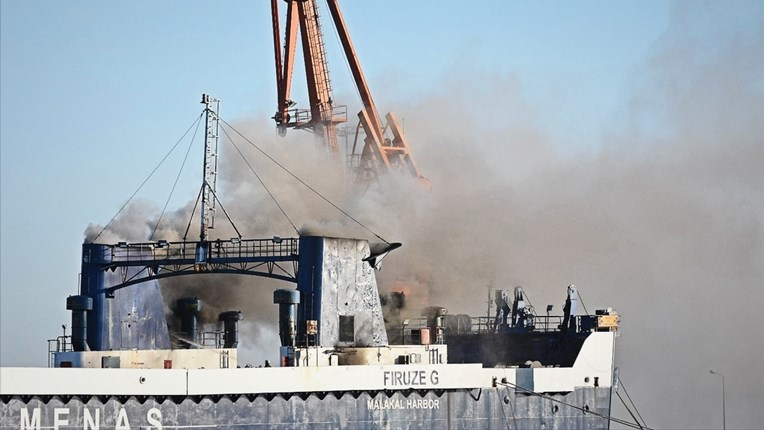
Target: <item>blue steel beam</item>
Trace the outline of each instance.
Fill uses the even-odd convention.
[[[276,238],[270,239],[244,239],[220,240],[204,242],[170,242],[162,241],[149,243],[87,244],[83,246],[83,273],[88,282],[83,283],[83,293],[92,297],[103,292],[107,297],[112,297],[115,291],[128,286],[156,279],[199,273],[216,273],[241,274],[267,277],[297,283],[298,238]],[[95,274],[108,271],[122,270],[125,274],[121,283],[104,288],[103,282],[92,278],[103,279]],[[142,268],[128,279],[126,274],[129,267]],[[292,262],[293,266],[291,272],[278,263]]]
[[[299,239],[275,237],[271,239],[239,239],[206,241],[176,242],[160,241],[149,243],[83,244],[81,280],[81,294],[93,298],[93,309],[87,313],[87,333],[89,347],[94,350],[104,350],[108,342],[103,335],[103,326],[106,322],[107,300],[114,296],[115,291],[128,286],[153,280],[171,277],[205,273],[241,274],[266,277],[296,283],[299,257]],[[107,285],[105,273],[120,270],[121,282]],[[291,262],[291,267],[283,267]]]

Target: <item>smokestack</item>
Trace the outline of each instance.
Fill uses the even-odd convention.
[[[238,321],[243,320],[242,311],[228,311],[220,314],[218,319],[224,323],[224,348],[236,348],[239,342],[238,335]]]
[[[74,351],[91,351],[87,341],[87,325],[86,312],[93,310],[93,301],[91,297],[80,295],[76,295],[67,297],[66,308],[72,311],[72,344]]]
[[[181,319],[181,330],[188,340],[195,343],[197,342],[197,316],[201,310],[202,306],[201,300],[196,297],[185,297],[177,300],[177,311],[180,315]],[[197,348],[192,344],[186,344],[186,348]]]
[[[280,289],[274,291],[274,303],[279,305],[279,333],[282,346],[295,346],[297,311],[297,304],[300,303],[300,295],[299,291],[295,290]]]

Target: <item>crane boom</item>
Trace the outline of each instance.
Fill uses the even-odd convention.
[[[280,45],[278,0],[272,0],[272,18],[277,79],[278,105],[274,119],[281,134],[286,133],[286,128],[298,128],[311,129],[316,137],[327,145],[335,157],[339,154],[336,125],[346,121],[344,107],[333,106],[328,67],[316,0],[287,0],[287,15],[283,57]],[[359,124],[356,135],[358,140],[358,130],[363,129],[365,135],[360,153],[356,154],[357,140],[353,145],[350,156],[358,159],[353,167],[357,178],[368,181],[387,171],[402,170],[423,181],[427,181],[418,170],[402,128],[393,113],[386,114],[387,123],[383,123],[371,94],[337,0],[327,0],[328,8],[337,32],[356,87],[361,98],[362,108],[358,114]],[[310,109],[293,109],[294,103],[289,98],[290,94],[298,25],[301,35],[301,41],[306,72]]]
[[[366,110],[375,133],[380,132],[383,130],[376,107],[370,92],[354,47],[341,12],[339,8],[336,0],[326,0],[347,60],[356,86],[360,95],[364,109]],[[381,141],[383,136],[381,134],[377,136]]]
[[[332,101],[329,74],[324,43],[321,31],[317,3],[313,0],[287,1],[287,16],[285,30],[285,41],[283,58],[280,49],[278,0],[271,1],[278,98],[278,107],[274,118],[281,134],[285,133],[288,127],[309,129],[313,131],[317,139],[326,144],[335,157],[339,159],[339,150],[337,139],[336,124],[346,120],[339,115],[336,119]],[[290,98],[298,29],[299,27],[308,89],[310,109],[291,109],[294,105]]]

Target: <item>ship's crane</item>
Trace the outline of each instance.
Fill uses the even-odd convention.
[[[287,6],[283,53],[281,41],[278,0],[271,0],[278,99],[278,107],[274,119],[281,135],[285,134],[287,128],[310,129],[319,140],[324,142],[335,157],[339,158],[337,125],[347,121],[345,106],[334,106],[332,101],[329,73],[316,0],[286,0]],[[370,92],[342,15],[336,0],[327,0],[328,7],[363,106],[358,115],[359,120],[349,158],[352,171],[359,180],[368,181],[387,171],[404,170],[422,181],[428,182],[420,173],[413,158],[407,139],[395,115],[389,112],[385,117],[386,123],[382,122]],[[297,39],[299,25],[309,99],[310,109],[298,109],[290,98]],[[358,144],[362,128],[364,133],[363,144]]]

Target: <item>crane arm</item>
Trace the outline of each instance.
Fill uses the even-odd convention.
[[[327,0],[328,7],[336,28],[356,86],[360,95],[364,109],[367,111],[371,127],[375,130],[377,140],[382,141],[383,139],[382,133],[383,127],[376,107],[370,92],[354,47],[352,42],[345,22],[336,0]]]
[[[329,73],[316,0],[287,0],[287,14],[283,55],[281,48],[278,0],[271,0],[276,73],[277,77],[278,107],[274,119],[281,135],[285,132],[287,127],[309,129],[313,131],[316,138],[328,146],[335,157],[339,159],[336,124],[346,121],[344,107],[340,110],[333,109]],[[424,181],[413,159],[409,145],[398,122],[392,112],[385,116],[388,123],[383,123],[371,94],[337,0],[327,0],[327,4],[354,81],[362,102],[363,107],[358,117],[366,135],[359,162],[361,179],[371,179],[383,172],[394,170],[403,170]],[[299,28],[308,89],[310,109],[291,109],[294,103],[289,100],[295,56],[298,27]],[[393,137],[386,137],[386,132]]]
[[[363,109],[359,114],[359,118],[366,134],[365,145],[361,155],[361,166],[373,167],[376,171],[388,171],[395,167],[408,171],[416,177],[425,180],[420,174],[413,159],[408,143],[401,128],[392,113],[386,114],[387,125],[383,125],[370,91],[348,31],[346,24],[338,5],[337,0],[327,0],[328,7],[336,28],[354,80],[363,104]],[[385,129],[389,127],[393,135],[393,139],[385,139]]]
[[[274,118],[279,126],[283,129],[285,123],[290,121],[288,110],[293,104],[290,98],[295,55],[298,24],[298,17],[297,4],[294,2],[287,2],[287,15],[285,31],[284,57],[282,57],[282,50],[280,36],[280,28],[278,4],[278,0],[272,0],[271,5],[276,72],[277,88],[277,95],[278,105],[276,114]]]

